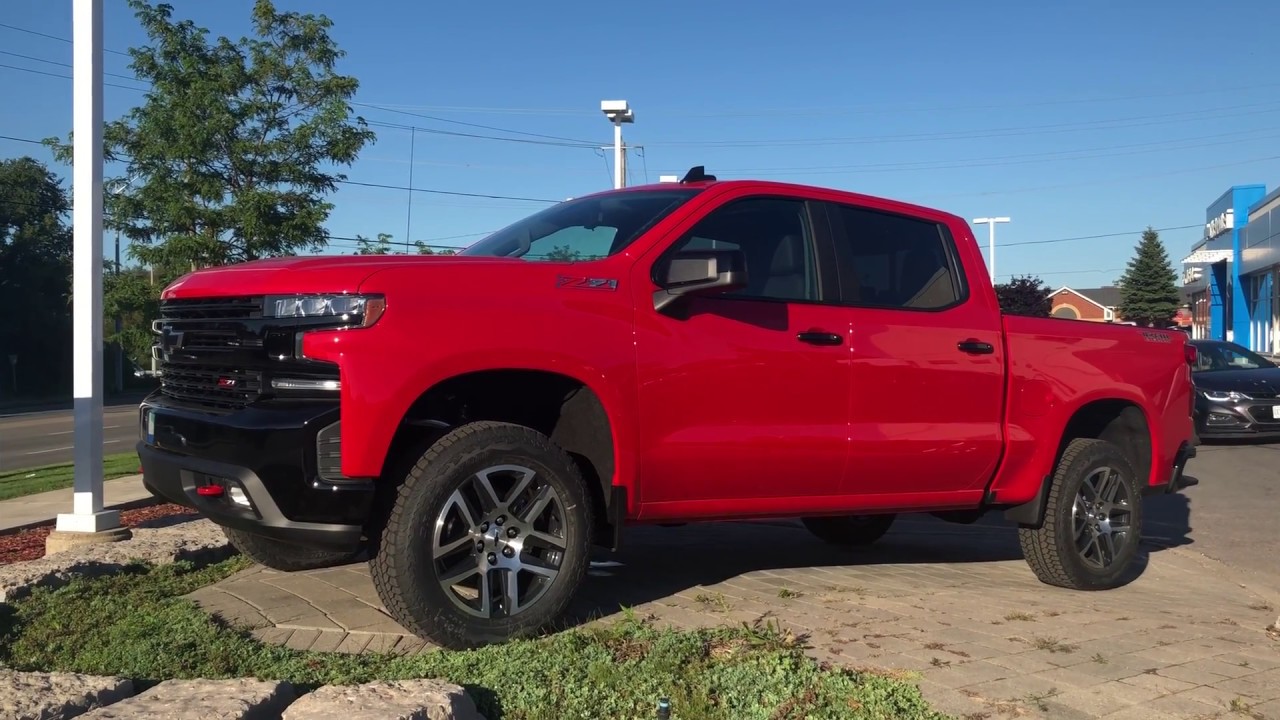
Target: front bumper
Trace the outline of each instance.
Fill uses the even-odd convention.
[[[306,401],[267,403],[249,406],[229,414],[212,415],[167,404],[164,397],[155,393],[140,406],[141,439],[137,447],[143,470],[143,485],[157,497],[195,509],[216,524],[307,547],[344,552],[359,548],[373,503],[374,483],[370,480],[334,480],[321,478],[316,444],[321,432],[338,421],[338,401]]]
[[[1213,439],[1280,439],[1280,399],[1264,399],[1248,400],[1232,403],[1211,401],[1198,397],[1196,409],[1196,430],[1199,437]]]

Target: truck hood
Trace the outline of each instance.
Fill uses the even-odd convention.
[[[351,255],[347,256],[287,257],[261,260],[195,271],[176,280],[162,292],[162,299],[204,298],[289,293],[355,293],[367,278],[381,270],[400,267],[456,267],[464,265],[524,263],[519,260],[479,256]]]

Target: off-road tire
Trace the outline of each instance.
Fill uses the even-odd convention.
[[[1107,590],[1122,585],[1138,553],[1141,539],[1142,507],[1142,487],[1125,453],[1114,444],[1102,439],[1073,439],[1064,451],[1051,480],[1046,499],[1043,521],[1039,527],[1021,526],[1018,531],[1019,541],[1027,562],[1039,580],[1050,585],[1077,590]],[[1109,567],[1102,569],[1088,565],[1077,549],[1073,525],[1073,506],[1082,485],[1094,472],[1103,467],[1114,468],[1125,485],[1129,500],[1129,536]]]
[[[346,564],[354,560],[359,554],[359,550],[344,553],[310,548],[283,542],[270,538],[223,526],[222,530],[233,546],[242,554],[259,564],[278,571],[292,572],[324,568]]]
[[[389,507],[385,520],[378,524],[379,539],[369,565],[373,582],[388,613],[407,630],[421,638],[449,649],[466,649],[532,635],[561,620],[584,579],[589,563],[594,519],[593,498],[578,467],[564,451],[543,434],[525,426],[487,421],[462,425],[436,440],[408,471]],[[478,473],[505,464],[519,464],[537,472],[562,498],[564,548],[558,574],[535,604],[508,618],[482,618],[470,615],[455,606],[441,586],[433,557],[434,527],[452,494]]]
[[[863,546],[872,544],[881,538],[891,527],[896,517],[893,513],[879,515],[861,515],[822,517],[810,517],[802,518],[802,523],[813,535],[830,544],[845,546]]]

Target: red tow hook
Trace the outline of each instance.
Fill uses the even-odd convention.
[[[203,485],[196,488],[196,493],[201,496],[206,497],[222,497],[225,491],[224,487],[220,485],[211,484],[209,485]]]

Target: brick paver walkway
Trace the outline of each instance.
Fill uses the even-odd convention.
[[[579,602],[580,615],[606,622],[624,606],[682,627],[749,622],[766,615],[808,635],[814,657],[859,667],[916,672],[924,695],[941,711],[968,718],[1028,717],[1075,718],[1280,718],[1280,643],[1267,637],[1264,628],[1277,618],[1276,601],[1235,581],[1229,568],[1176,545],[1175,538],[1147,537],[1150,553],[1139,578],[1119,590],[1094,593],[1071,592],[1039,584],[1022,560],[1013,531],[994,520],[971,526],[948,525],[931,519],[907,517],[873,549],[845,550],[824,546],[797,525],[733,523],[675,528],[638,528],[627,535],[627,549],[594,568]],[[192,596],[209,611],[252,629],[263,640],[311,650],[412,652],[424,648],[384,614],[363,563],[292,575],[255,567]]]

